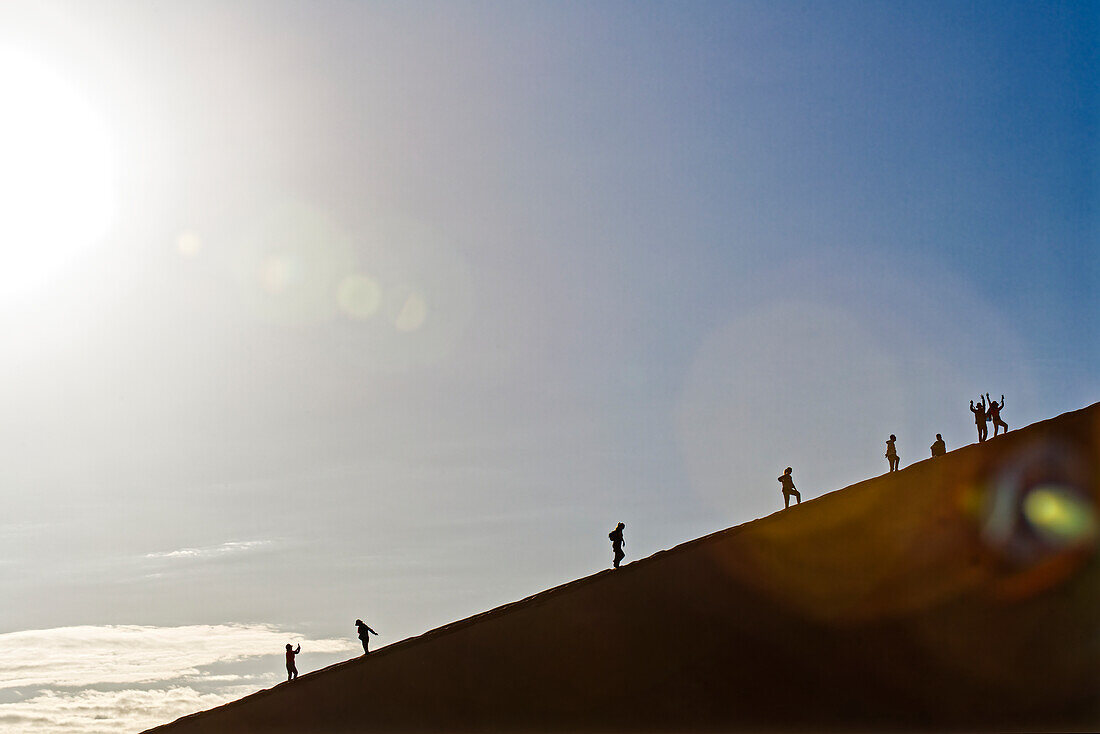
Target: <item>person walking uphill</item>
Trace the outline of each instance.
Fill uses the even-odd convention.
[[[361,620],[357,619],[355,623],[358,633],[358,637],[362,644],[364,651],[364,655],[369,654],[368,644],[369,642],[369,635],[373,634],[377,636],[378,633],[372,629]]]
[[[293,649],[289,643],[285,645],[286,651],[286,665],[288,676],[288,682],[294,679],[298,676],[298,673],[295,662],[295,656],[301,652],[301,648],[300,643],[297,647],[297,649]]]
[[[625,556],[623,549],[625,542],[623,535],[623,531],[625,526],[621,521],[612,532],[608,534],[612,545],[614,555],[613,564],[613,568],[619,568],[621,562]]]
[[[895,444],[896,440],[896,436],[891,434],[886,443],[886,452],[885,456],[888,460],[889,466],[889,472],[893,472],[897,471],[900,459],[897,453]]]
[[[783,474],[778,479],[782,486],[782,493],[784,497],[785,509],[789,508],[789,501],[792,494],[796,499],[799,505],[801,501],[800,494],[795,487],[792,476],[792,467],[787,467]]]

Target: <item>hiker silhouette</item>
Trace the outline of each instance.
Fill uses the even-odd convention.
[[[974,401],[970,401],[970,410],[974,413],[979,442],[985,442],[987,435],[987,428],[986,424],[988,417],[986,410],[986,405],[983,398],[980,395],[978,407],[975,407]]]
[[[792,476],[793,468],[787,467],[782,475],[778,479],[782,487],[782,493],[784,497],[785,509],[789,508],[789,501],[792,494],[796,499],[799,505],[801,501],[800,494],[795,487]]]
[[[885,456],[888,460],[889,466],[889,472],[897,471],[900,460],[895,447],[896,437],[892,433],[886,443],[886,452]]]
[[[369,640],[369,634],[373,634],[377,636],[378,633],[372,629],[361,620],[357,619],[355,623],[358,633],[358,637],[362,643],[364,651],[364,655],[369,654],[368,644]]]
[[[301,648],[300,643],[297,647],[297,649],[292,649],[292,645],[288,643],[285,647],[286,649],[286,665],[288,676],[288,682],[294,679],[298,676],[298,673],[295,662],[295,656],[301,652]]]
[[[998,428],[1003,426],[1004,433],[1008,433],[1008,425],[1000,418],[1000,411],[1004,406],[1004,395],[1002,394],[1000,404],[990,399],[987,392],[985,397],[989,400],[988,417],[993,423],[994,427],[994,436],[998,436]]]
[[[614,555],[613,564],[613,568],[619,568],[621,562],[625,556],[623,549],[625,542],[623,535],[623,531],[625,527],[625,523],[619,522],[614,530],[610,532],[608,537],[611,541]]]
[[[936,433],[936,440],[930,447],[932,457],[942,456],[946,454],[946,447],[941,435]]]

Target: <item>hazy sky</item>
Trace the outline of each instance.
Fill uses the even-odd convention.
[[[0,5],[0,94],[23,128],[0,122],[0,152],[32,161],[0,181],[0,497],[0,647],[23,663],[0,670],[0,723],[6,731],[105,731],[89,710],[139,729],[279,681],[282,643],[303,640],[303,672],[355,654],[354,618],[367,619],[383,645],[608,566],[610,528],[625,521],[628,560],[781,508],[777,477],[789,464],[806,499],[886,470],[884,439],[895,432],[902,466],[925,457],[937,431],[952,449],[975,439],[968,401],[984,391],[1007,396],[1004,416],[1013,428],[1100,400],[1097,3],[703,3],[35,2]],[[53,88],[83,113],[34,95]]]

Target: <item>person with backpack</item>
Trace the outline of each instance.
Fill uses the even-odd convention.
[[[625,556],[623,549],[625,542],[623,535],[623,531],[625,527],[625,523],[619,522],[614,530],[609,533],[609,540],[611,541],[614,555],[613,563],[613,567],[617,569]]]
[[[792,476],[793,471],[791,467],[787,467],[782,475],[777,479],[781,484],[785,505],[784,509],[789,508],[789,501],[791,496],[795,497],[799,505],[801,501],[800,494],[795,487]]]
[[[364,651],[364,655],[369,654],[368,644],[369,642],[369,635],[373,634],[377,636],[378,633],[372,629],[361,620],[357,619],[355,622],[359,638],[362,644]]]

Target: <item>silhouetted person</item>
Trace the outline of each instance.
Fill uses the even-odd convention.
[[[784,497],[785,509],[789,507],[789,500],[792,495],[796,498],[798,505],[801,501],[800,494],[795,487],[792,476],[792,467],[787,467],[783,474],[778,479],[782,486],[782,493]]]
[[[622,548],[625,543],[623,532],[625,525],[620,522],[612,532],[608,534],[612,545],[614,555],[613,564],[613,568],[619,568],[621,562],[625,556]]]
[[[932,457],[942,456],[946,454],[946,447],[941,435],[936,433],[936,440],[930,447]]]
[[[972,400],[970,403],[970,410],[974,413],[979,442],[985,442],[987,435],[987,428],[986,423],[988,419],[984,399],[980,397],[980,401],[977,408]]]
[[[369,634],[373,634],[377,636],[378,633],[372,629],[361,620],[357,619],[355,623],[358,631],[358,637],[362,643],[365,655],[369,653],[368,645],[369,639]]]
[[[300,643],[297,647],[297,649],[293,649],[289,643],[286,646],[286,665],[288,676],[288,682],[296,678],[298,674],[295,663],[295,656],[300,653],[301,650]]]
[[[990,399],[988,392],[985,397],[989,400],[988,417],[993,422],[994,428],[994,436],[998,436],[998,428],[1002,426],[1006,434],[1008,430],[1008,425],[1000,417],[1000,411],[1004,406],[1004,395],[1002,395],[1000,404]]]
[[[888,460],[889,466],[889,472],[897,471],[899,462],[900,460],[895,447],[896,437],[892,433],[886,443],[886,452],[885,456]]]

